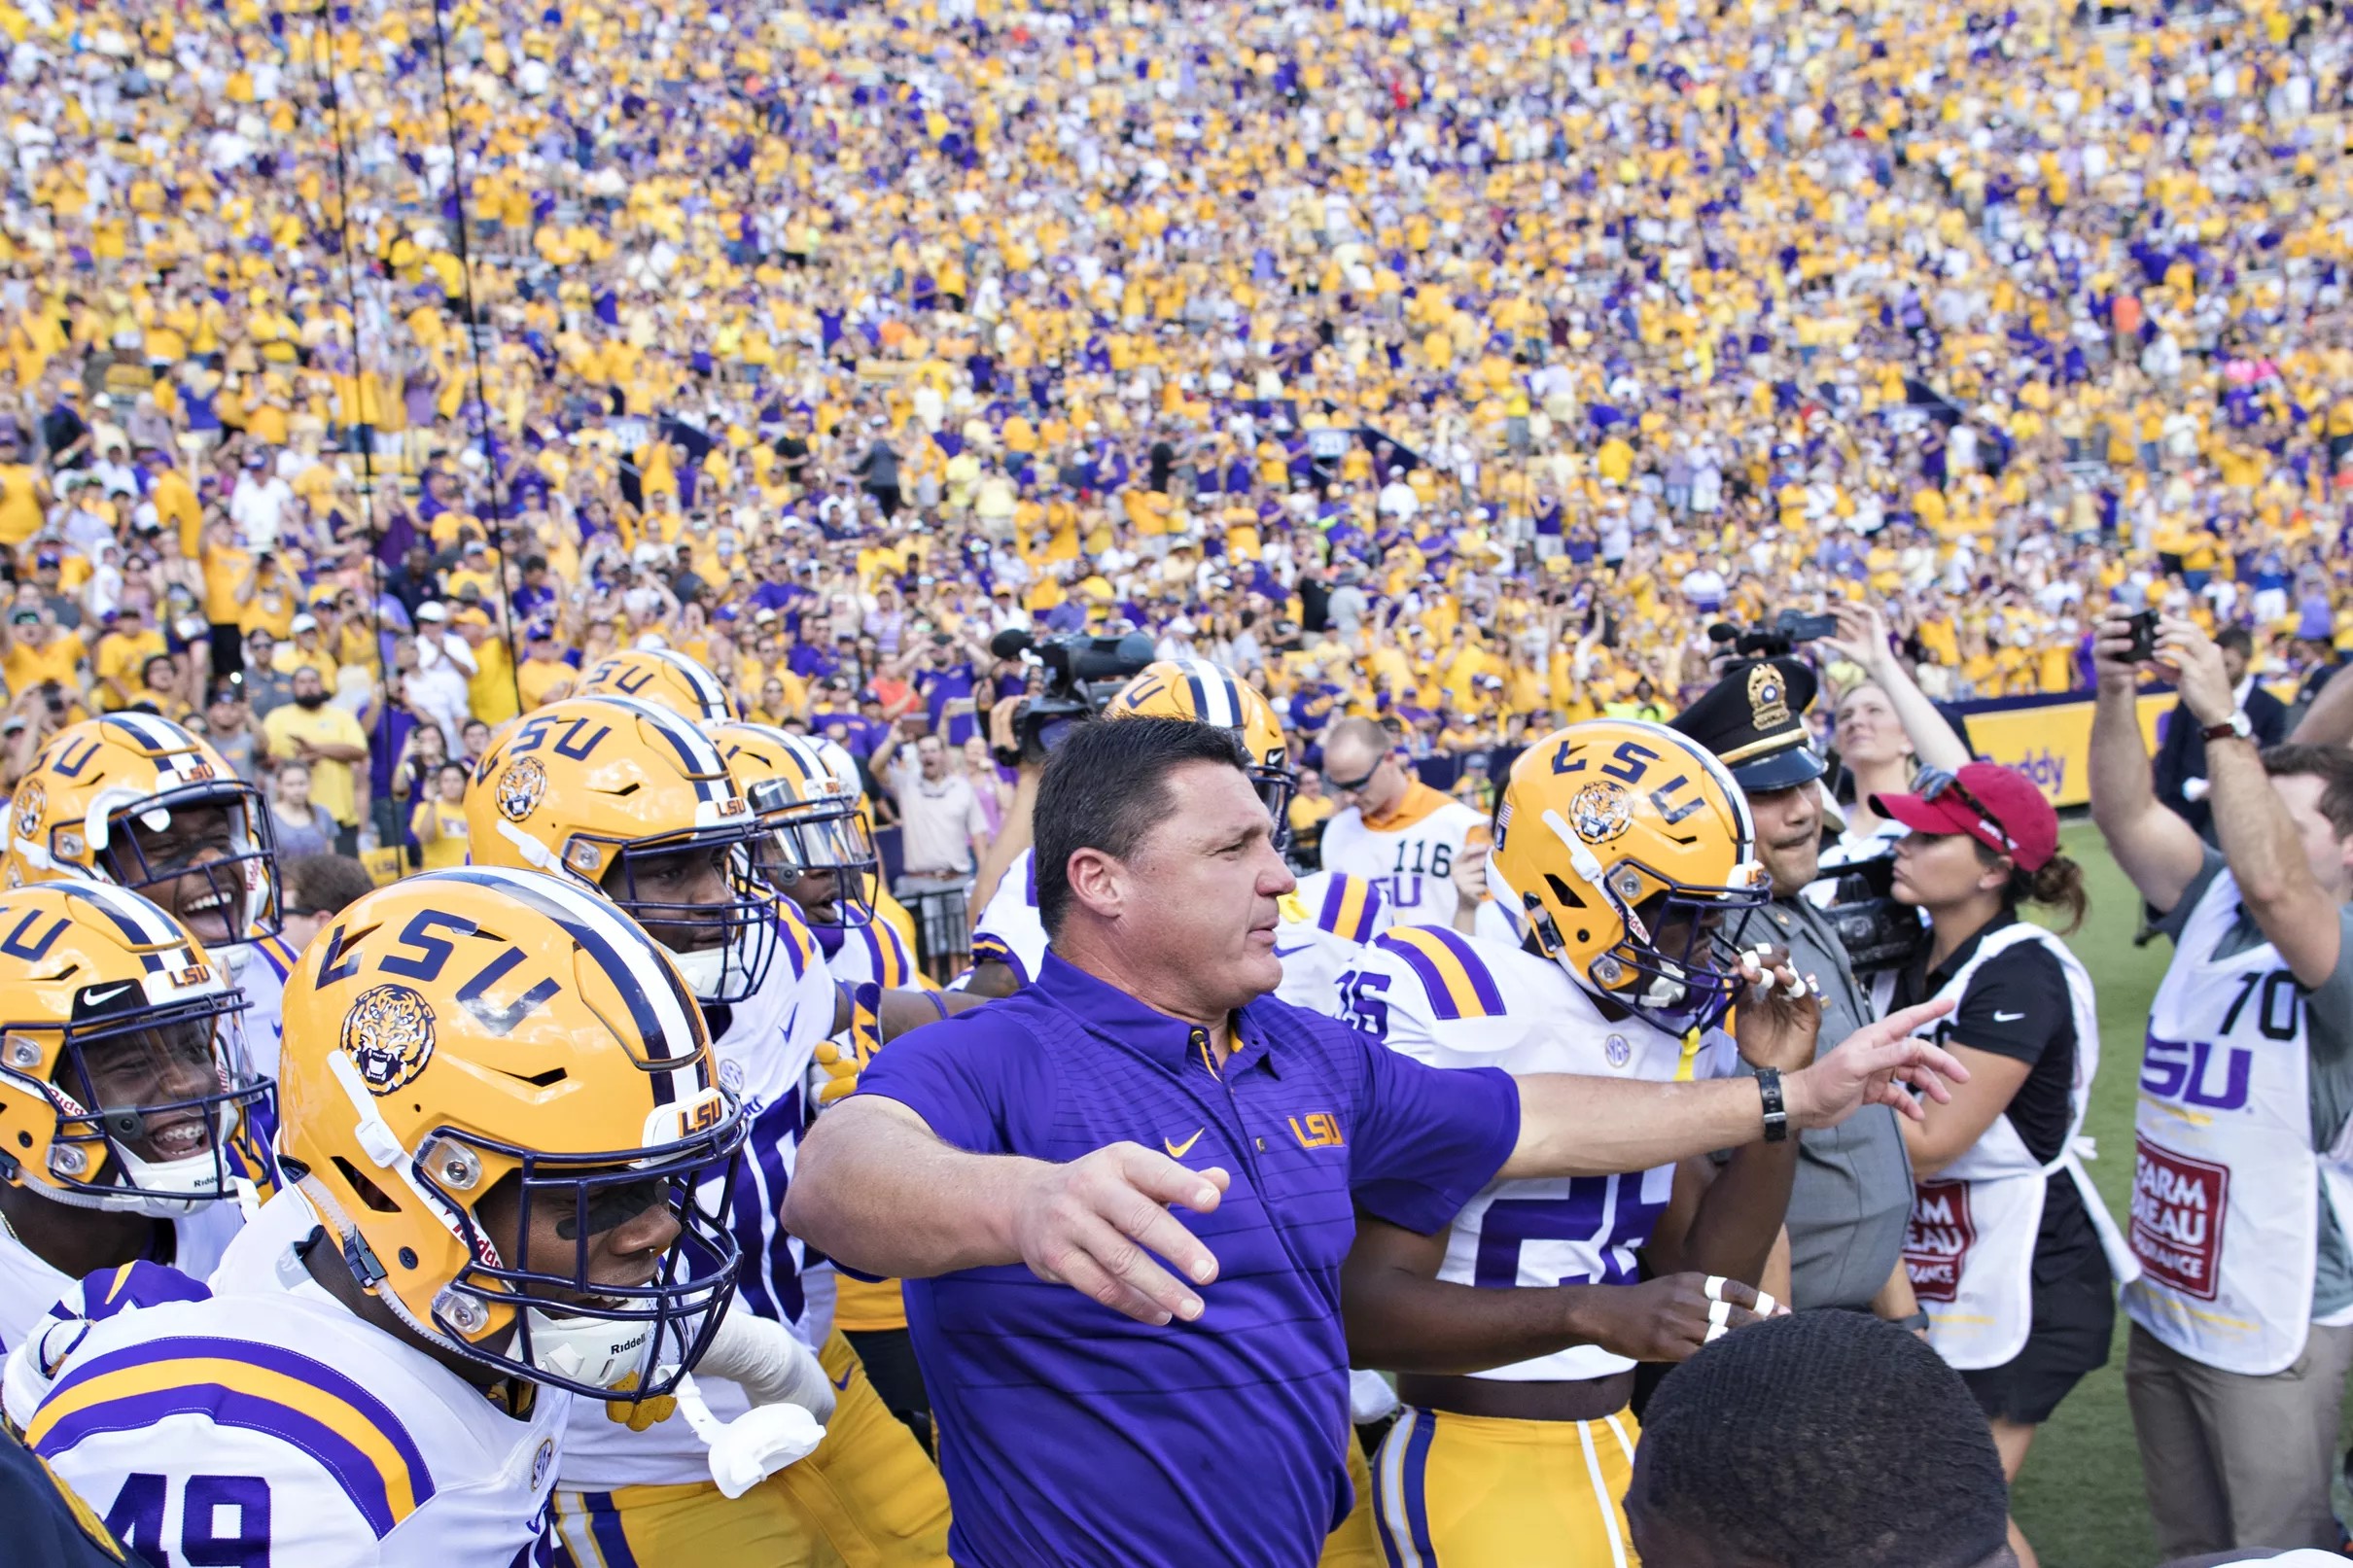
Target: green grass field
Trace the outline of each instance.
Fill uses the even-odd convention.
[[[2150,1568],[2158,1561],[2123,1379],[2125,1321],[2121,1312],[2110,1363],[2080,1383],[2037,1439],[2015,1492],[2014,1514],[2047,1568]],[[2096,1140],[2099,1157],[2089,1168],[2119,1223],[2128,1214],[2136,1083],[2149,1004],[2171,956],[2171,945],[2161,938],[2141,949],[2133,946],[2139,901],[2089,821],[2064,828],[2063,848],[2085,866],[2090,892],[2090,917],[2070,942],[2097,982],[2103,1052],[2086,1131]]]

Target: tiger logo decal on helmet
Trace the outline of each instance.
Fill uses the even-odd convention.
[[[411,986],[389,982],[362,993],[345,1015],[340,1032],[340,1047],[350,1057],[370,1092],[379,1097],[393,1093],[415,1079],[423,1071],[432,1055],[435,1041],[435,1014],[429,1001]]]
[[[525,757],[510,764],[500,776],[497,786],[497,805],[501,814],[510,821],[520,821],[531,815],[545,792],[547,782],[544,768],[536,758]]]

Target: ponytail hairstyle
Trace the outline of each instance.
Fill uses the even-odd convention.
[[[2013,863],[2010,879],[2002,894],[2007,905],[2032,904],[2063,912],[2065,922],[2055,929],[2063,936],[2079,930],[2087,915],[2089,898],[2082,866],[2064,854],[2056,854],[2041,867],[2030,872]],[[1982,861],[1989,866],[2002,857],[1999,853],[1980,843],[1977,847]]]

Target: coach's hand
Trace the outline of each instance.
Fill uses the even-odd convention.
[[[1209,1284],[1218,1272],[1214,1255],[1168,1210],[1175,1203],[1204,1213],[1215,1210],[1230,1178],[1220,1167],[1198,1170],[1133,1142],[1118,1142],[1067,1164],[1041,1166],[1013,1215],[1013,1235],[1023,1260],[1040,1279],[1066,1284],[1133,1318],[1154,1325],[1200,1317],[1204,1305],[1193,1287]]]
[[[1909,1085],[1940,1103],[1950,1100],[1948,1083],[1966,1082],[1970,1074],[1955,1058],[1911,1032],[1952,1010],[1953,1001],[1942,998],[1905,1009],[1855,1031],[1824,1054],[1814,1064],[1784,1078],[1785,1107],[1791,1126],[1803,1130],[1838,1125],[1865,1104],[1887,1104],[1914,1121],[1925,1119]]]
[[[1738,1280],[1719,1279],[1712,1297],[1708,1289],[1711,1275],[1681,1272],[1629,1285],[1558,1287],[1567,1300],[1570,1329],[1598,1348],[1638,1361],[1681,1362],[1710,1340],[1720,1316],[1724,1329],[1736,1329],[1789,1310],[1785,1306],[1768,1302],[1761,1315],[1758,1291]]]

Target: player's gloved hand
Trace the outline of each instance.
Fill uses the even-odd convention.
[[[756,1315],[739,1303],[731,1307],[693,1371],[703,1376],[722,1377],[740,1384],[755,1406],[790,1404],[807,1411],[820,1425],[830,1419],[835,1404],[835,1388],[815,1352],[793,1336],[785,1325]]]
[[[1565,1294],[1573,1293],[1569,1321],[1588,1342],[1612,1353],[1642,1361],[1680,1362],[1724,1333],[1789,1309],[1738,1280],[1683,1272],[1628,1285],[1558,1287]]]
[[[870,981],[850,989],[851,1020],[842,1039],[821,1041],[815,1052],[816,1066],[811,1075],[814,1097],[821,1109],[848,1097],[857,1088],[859,1077],[882,1043],[880,1013],[881,988]]]
[[[668,1419],[679,1409],[676,1393],[640,1400],[616,1399],[607,1401],[606,1411],[609,1419],[617,1424],[624,1424],[633,1432],[642,1432]],[[626,1394],[638,1385],[638,1375],[633,1373],[614,1391]]]

